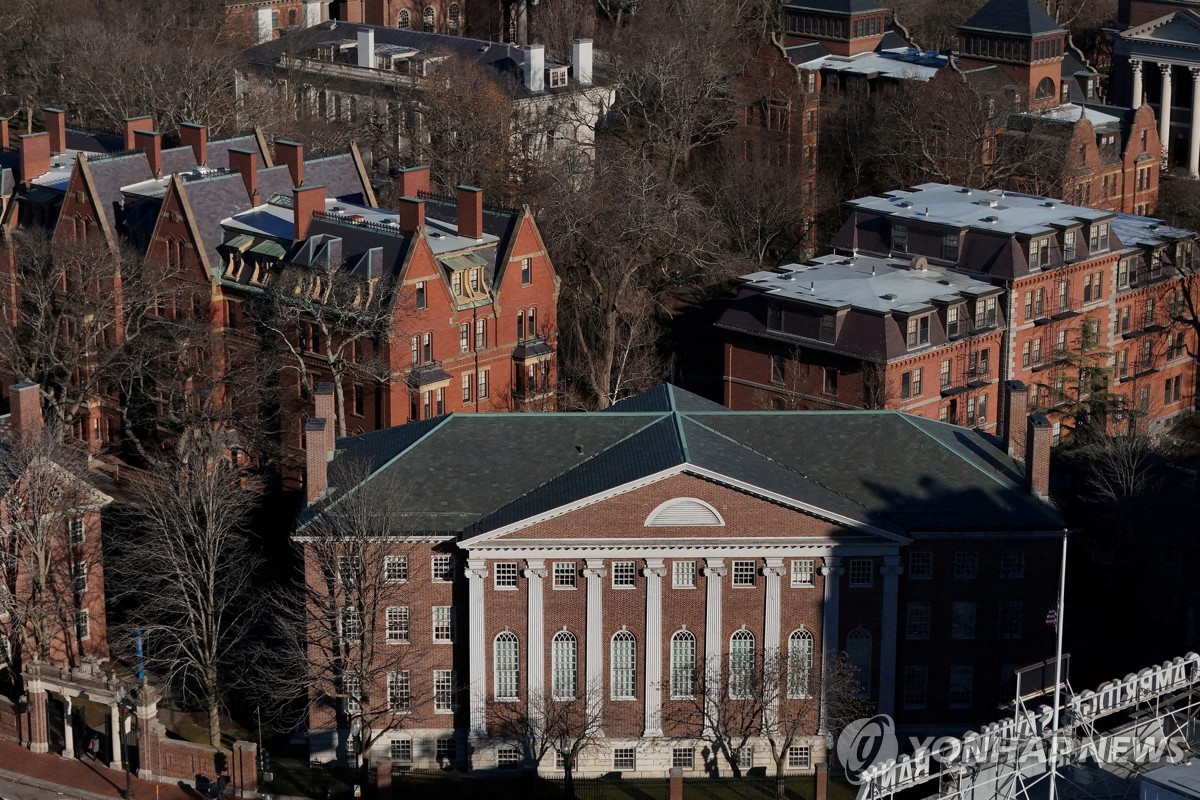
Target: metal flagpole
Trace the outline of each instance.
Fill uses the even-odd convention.
[[[1059,590],[1057,602],[1056,627],[1057,640],[1056,645],[1055,676],[1053,705],[1052,736],[1050,748],[1050,771],[1049,800],[1056,800],[1056,792],[1058,757],[1058,735],[1059,731],[1062,673],[1063,637],[1063,617],[1065,597],[1065,588],[1067,561],[1067,532],[1064,528],[1062,539],[1062,548]]]

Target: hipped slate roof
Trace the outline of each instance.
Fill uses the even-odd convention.
[[[1063,523],[1055,510],[1023,489],[1020,468],[981,433],[896,412],[733,412],[672,386],[664,386],[596,413],[452,415],[435,420],[340,440],[338,454],[330,464],[330,494],[315,510],[336,502],[351,487],[339,485],[339,472],[344,466],[361,481],[353,491],[366,493],[370,506],[386,514],[392,531],[426,532],[467,539],[671,469],[691,473],[883,535],[903,536],[915,530],[990,531],[1057,531]]]
[[[1018,36],[1031,36],[1066,32],[1046,12],[1037,0],[989,0],[981,9],[960,26],[960,30],[980,31]]]

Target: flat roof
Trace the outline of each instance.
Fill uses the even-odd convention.
[[[1074,122],[1080,118],[1081,113],[1093,126],[1097,132],[1109,132],[1120,127],[1121,120],[1117,117],[1093,108],[1072,103],[1069,103],[1027,115],[1031,117]]]
[[[930,265],[922,258],[907,259],[894,257],[828,255],[809,260],[803,264],[790,264],[773,271],[756,272],[740,277],[739,281],[748,288],[791,300],[834,309],[853,307],[880,313],[915,313],[933,306],[1001,292],[1001,288],[940,267]]]
[[[879,75],[904,79],[927,81],[948,64],[948,57],[939,54],[935,51],[922,51],[916,48],[897,48],[873,52],[861,53],[853,56],[825,55],[800,65],[803,69],[833,71],[850,74]]]
[[[1003,234],[1037,235],[1080,224],[1113,219],[1115,212],[1078,206],[1039,196],[995,190],[971,189],[955,185],[930,183],[890,192],[883,196],[873,196],[848,201],[848,207],[884,213],[890,216],[943,225],[951,228],[993,231]]]
[[[1200,764],[1189,760],[1187,762],[1167,765],[1149,771],[1142,774],[1141,779],[1169,789],[1183,795],[1193,797],[1200,797]]]
[[[102,155],[102,153],[82,150],[68,149],[61,153],[51,155],[51,166],[50,170],[34,177],[31,182],[35,185],[41,186],[59,191],[65,192],[78,157],[82,153],[90,157]]]

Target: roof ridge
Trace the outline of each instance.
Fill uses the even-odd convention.
[[[984,469],[972,461],[967,459],[960,453],[935,437],[917,423],[918,419],[925,423],[932,422],[943,426],[957,428],[962,427],[953,424],[930,420],[913,415],[898,412],[897,415],[921,434],[934,442],[944,450],[950,453],[979,472],[987,476],[997,483],[1004,486],[1009,487],[1012,482],[1002,481],[997,476],[997,470],[989,471]]]

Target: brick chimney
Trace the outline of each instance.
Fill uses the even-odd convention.
[[[483,237],[483,203],[482,190],[471,186],[459,185],[457,189],[456,203],[457,215],[457,226],[459,235],[478,240]]]
[[[286,164],[292,177],[294,186],[299,187],[304,184],[304,149],[302,144],[293,141],[283,140],[275,140],[275,157],[277,162]]]
[[[326,429],[333,427],[324,418],[310,418],[305,421],[304,436],[306,455],[306,474],[305,478],[306,500],[308,504],[314,503],[328,488],[328,451],[326,447]]]
[[[136,149],[136,131],[154,131],[154,123],[152,117],[148,116],[142,116],[140,117],[132,117],[124,119],[124,149],[129,150]]]
[[[1020,380],[1009,380],[1003,385],[1005,418],[1003,432],[1003,445],[1006,451],[1012,458],[1023,461],[1025,456],[1026,436],[1022,430],[1028,413],[1028,402],[1029,396],[1028,387]]]
[[[59,109],[45,108],[42,113],[45,131],[50,135],[50,149],[53,154],[63,154],[66,150],[65,112]]]
[[[135,148],[144,152],[154,178],[162,177],[162,138],[159,132],[154,131],[136,130],[135,135]]]
[[[33,382],[24,382],[10,387],[10,404],[11,410],[10,421],[15,439],[20,440],[38,435],[43,427],[43,415],[41,406],[40,385]]]
[[[48,134],[44,132],[32,134],[23,134],[18,137],[18,146],[20,153],[20,159],[21,179],[28,187],[33,179],[49,171],[51,167],[51,155],[50,138]]]
[[[399,227],[402,232],[412,234],[424,225],[425,213],[423,200],[413,197],[406,196],[399,199]]]
[[[7,150],[11,145],[11,139],[9,123],[9,118],[5,117],[0,117],[0,150]]]
[[[430,192],[430,167],[426,165],[407,168],[400,171],[400,195],[404,197],[417,198],[420,192]]]
[[[328,421],[326,428],[325,448],[327,452],[333,452],[335,448],[336,431],[335,388],[333,382],[318,382],[314,388],[314,416]]]
[[[1053,432],[1051,424],[1044,414],[1033,414],[1028,416],[1026,458],[1026,476],[1030,491],[1037,496],[1045,498],[1049,496],[1049,469]]]
[[[194,123],[181,123],[179,131],[181,145],[192,147],[197,164],[201,166],[207,166],[208,127]]]
[[[293,189],[294,231],[294,241],[300,241],[305,238],[314,213],[325,211],[325,186],[312,186]]]
[[[232,148],[228,150],[229,168],[236,170],[241,174],[248,194],[252,203],[257,205],[260,201],[258,189],[257,153],[249,150]]]

